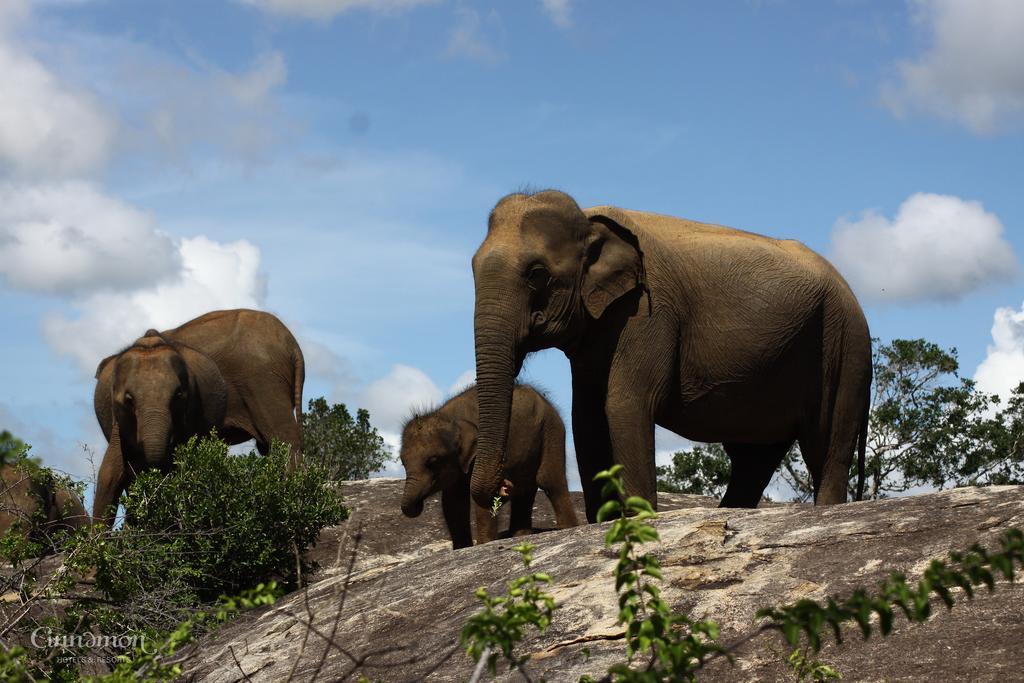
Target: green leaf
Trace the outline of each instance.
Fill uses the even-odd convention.
[[[608,500],[599,509],[597,515],[597,520],[599,523],[620,515],[622,507],[618,500]]]

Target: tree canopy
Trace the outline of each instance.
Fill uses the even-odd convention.
[[[28,445],[6,429],[0,432],[0,465],[13,462],[29,450]]]
[[[304,458],[325,467],[330,478],[334,480],[366,479],[374,472],[380,471],[391,456],[389,449],[375,427],[371,426],[369,411],[360,408],[354,418],[344,403],[329,405],[324,397],[309,400],[308,409],[303,415],[304,443]]]

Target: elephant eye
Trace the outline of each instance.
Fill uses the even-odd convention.
[[[129,406],[133,403],[133,397],[131,393],[127,392],[124,394],[123,401],[124,405]]]
[[[537,291],[541,290],[547,287],[550,282],[551,278],[550,272],[543,265],[537,264],[530,269],[527,274],[527,279],[528,285],[532,290]]]
[[[432,469],[436,468],[440,465],[441,461],[441,456],[435,455],[428,458],[426,462],[427,466]]]

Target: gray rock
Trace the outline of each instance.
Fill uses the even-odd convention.
[[[492,594],[504,592],[506,583],[524,571],[510,539],[452,552],[435,508],[416,521],[395,514],[400,481],[375,480],[348,485],[348,496],[357,511],[346,527],[327,532],[318,551],[325,566],[312,585],[262,610],[248,613],[198,642],[186,665],[186,677],[204,681],[262,681],[355,679],[361,673],[376,681],[466,681],[474,665],[458,645],[458,636],[468,617],[480,609],[473,590],[484,585]],[[660,557],[664,570],[663,596],[677,610],[721,624],[723,645],[739,642],[757,630],[753,615],[759,608],[801,599],[848,595],[857,586],[874,587],[893,570],[917,579],[930,560],[978,541],[992,543],[1007,527],[1024,525],[1024,486],[953,490],[914,497],[819,508],[786,504],[753,510],[707,508],[707,499],[671,499],[680,509],[664,504],[656,522],[662,541],[648,548]],[[865,642],[851,629],[843,646],[827,645],[819,656],[852,681],[1014,680],[1024,668],[1024,595],[1018,587],[1002,583],[990,597],[985,590],[973,602],[959,602],[950,615],[938,604],[930,622],[912,626],[897,616],[894,635]],[[550,590],[560,605],[546,634],[531,632],[517,652],[530,653],[529,671],[550,681],[571,681],[586,673],[598,677],[626,654],[611,574],[617,556],[602,543],[607,524],[534,534],[535,568],[554,577]],[[718,659],[701,672],[702,681],[793,680],[782,661],[789,651],[780,636],[766,632],[737,648],[735,665]],[[357,559],[349,572],[347,559],[355,547]],[[328,636],[337,646],[324,646]]]

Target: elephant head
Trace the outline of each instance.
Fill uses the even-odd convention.
[[[111,358],[112,368],[109,377],[109,397],[125,454],[142,455],[139,467],[170,468],[174,447],[194,434],[201,434],[222,425],[226,410],[227,386],[217,367],[210,358],[186,346],[170,342],[154,330],[150,330],[125,351]],[[105,370],[101,364],[98,376]]]
[[[401,507],[403,514],[408,517],[416,517],[422,512],[425,499],[440,490],[450,487],[469,472],[472,464],[476,441],[476,428],[467,421],[436,414],[413,417],[404,427],[400,457],[406,472],[406,478]]]
[[[608,215],[584,213],[572,198],[561,192],[551,190],[530,195],[519,193],[504,197],[490,214],[486,238],[473,258],[476,300],[474,320],[477,386],[479,405],[479,441],[471,485],[472,496],[479,505],[488,505],[502,484],[514,380],[521,369],[526,353],[555,346],[569,354],[589,326],[600,319],[614,302],[644,285],[643,257],[635,234]]]

